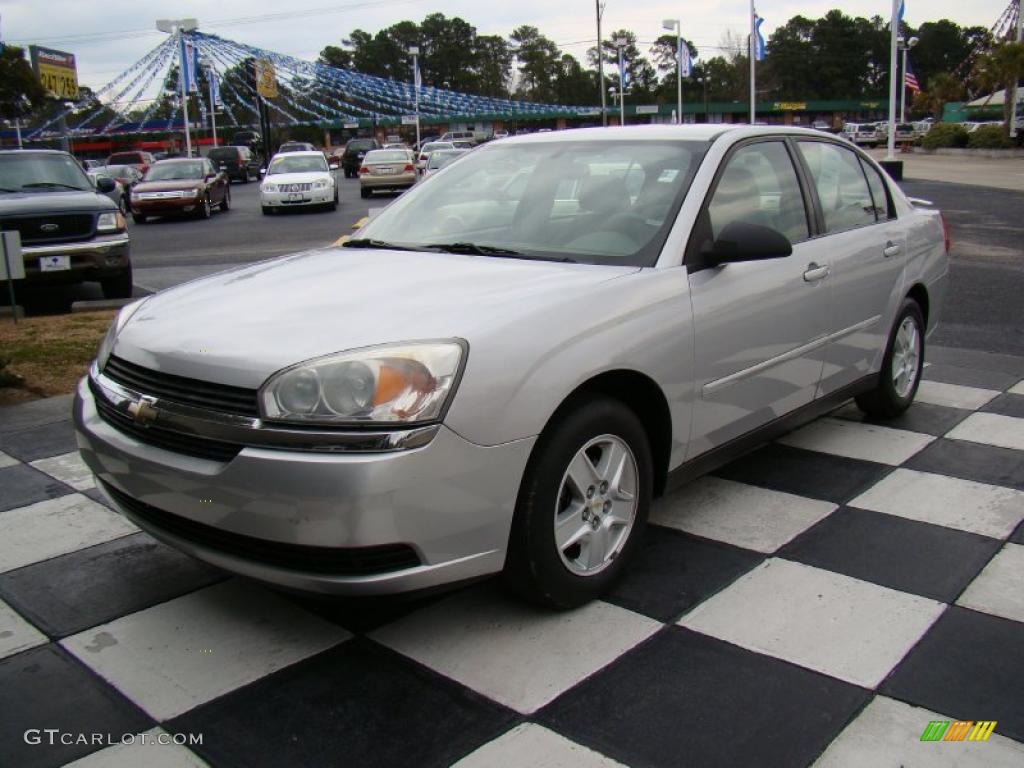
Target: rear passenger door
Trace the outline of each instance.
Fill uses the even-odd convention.
[[[808,204],[809,196],[797,173],[791,146],[782,138],[750,142],[740,146],[725,159],[696,222],[686,253],[695,336],[694,349],[697,394],[688,455],[690,459],[812,402],[817,390],[831,317],[827,254],[814,247]],[[728,224],[736,221],[768,226],[785,235],[794,247],[789,257],[697,268],[703,243],[714,240]]]
[[[886,182],[874,166],[862,160],[856,152],[835,142],[799,139],[796,144],[815,193],[815,208],[821,235],[816,241],[822,250],[830,255],[833,308],[829,339],[819,394],[826,394],[858,380],[879,368],[888,337],[892,309],[902,287],[905,239],[895,218]]]

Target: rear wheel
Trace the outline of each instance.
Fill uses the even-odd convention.
[[[244,173],[243,182],[247,184],[251,182],[252,178],[251,169],[247,166]]]
[[[920,307],[914,299],[906,298],[903,303],[891,333],[876,388],[855,398],[858,407],[867,414],[880,418],[895,418],[904,412],[912,403],[918,387],[924,363],[924,320]]]
[[[365,188],[361,188],[360,191],[361,197],[365,199],[370,198],[372,193],[369,189]]]
[[[131,298],[133,290],[132,271],[130,266],[113,277],[101,279],[101,288],[105,299],[114,299]]]
[[[503,578],[507,586],[531,600],[563,609],[581,605],[604,594],[623,570],[639,544],[650,506],[653,483],[653,465],[647,436],[636,414],[620,402],[603,396],[592,396],[580,401],[545,430],[531,456],[519,491]]]
[[[133,213],[132,216],[133,222],[137,224],[145,224],[147,221],[147,215],[138,213]]]

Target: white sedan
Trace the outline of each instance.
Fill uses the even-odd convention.
[[[263,214],[268,215],[278,209],[315,206],[336,210],[338,202],[338,188],[323,152],[315,151],[303,151],[274,155],[266,169],[260,188],[260,201]]]

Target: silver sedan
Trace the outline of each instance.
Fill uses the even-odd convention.
[[[907,198],[868,155],[829,134],[790,128],[708,125],[594,129],[534,134],[483,146],[394,202],[340,248],[307,252],[207,277],[135,302],[116,317],[73,406],[82,456],[117,509],[150,533],[184,551],[232,571],[289,587],[322,592],[372,594],[408,590],[501,572],[511,588],[555,607],[579,605],[604,593],[635,556],[652,500],[667,487],[711,468],[854,397],[862,409],[881,418],[898,416],[913,402],[922,370],[925,340],[938,322],[946,288],[948,246],[940,213]]]

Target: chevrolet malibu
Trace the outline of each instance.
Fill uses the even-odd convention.
[[[305,252],[214,275],[130,304],[117,316],[79,388],[73,409],[82,456],[117,509],[160,540],[223,568],[286,587],[328,593],[375,594],[416,589],[498,573],[521,594],[554,606],[575,606],[604,593],[636,554],[652,500],[668,486],[704,472],[852,397],[866,413],[883,418],[901,414],[915,398],[928,335],[938,322],[947,280],[948,243],[940,214],[905,197],[873,160],[846,142],[812,130],[709,125],[628,127],[533,134],[483,146],[391,204],[341,248]]]

